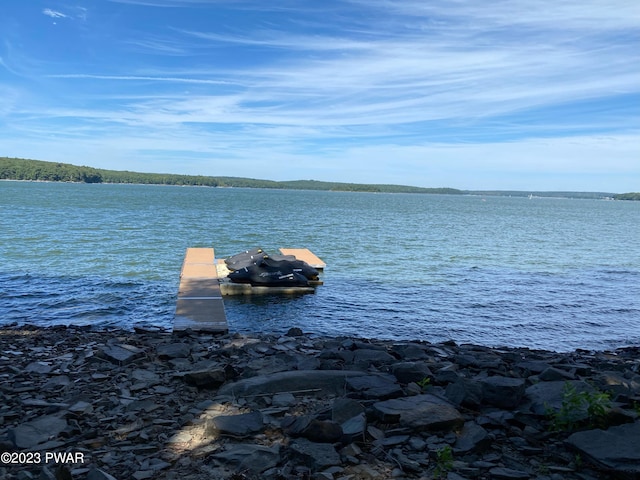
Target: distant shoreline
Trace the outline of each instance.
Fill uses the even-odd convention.
[[[432,188],[387,184],[363,184],[309,180],[277,181],[239,177],[190,175],[117,171],[53,162],[25,159],[0,157],[0,180],[50,182],[115,184],[202,186],[224,188],[253,188],[287,190],[306,190],[384,193],[409,193],[520,197],[539,198],[557,198],[619,200],[640,200],[640,193],[584,192],[567,191],[499,190],[463,190],[445,187]]]

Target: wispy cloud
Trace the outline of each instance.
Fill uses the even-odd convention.
[[[55,19],[58,18],[66,18],[68,17],[64,13],[47,8],[41,12],[45,15]]]
[[[605,5],[596,0],[553,2],[549,0],[494,1],[487,3],[432,1],[347,0],[322,3],[231,1],[113,0],[122,16],[149,7],[199,7],[193,11],[219,6],[209,22],[182,21],[177,11],[167,16],[165,8],[151,10],[163,19],[151,28],[117,20],[104,45],[91,44],[91,55],[77,63],[55,64],[43,60],[41,69],[27,69],[57,96],[31,91],[32,103],[13,104],[12,128],[40,141],[54,118],[56,135],[70,143],[136,158],[184,158],[186,144],[193,153],[193,173],[205,173],[200,158],[237,160],[225,165],[237,175],[252,171],[255,158],[269,158],[275,166],[294,162],[326,180],[342,176],[354,181],[374,181],[396,175],[393,181],[447,184],[445,174],[454,179],[454,165],[460,171],[457,181],[475,182],[482,172],[534,172],[536,164],[560,176],[573,169],[595,175],[607,166],[632,176],[640,114],[631,107],[640,95],[640,62],[635,51],[640,3],[623,0]],[[65,14],[47,8],[43,13],[55,19]],[[616,157],[610,164],[597,159]]]

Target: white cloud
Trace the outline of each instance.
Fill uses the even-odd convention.
[[[64,14],[58,11],[53,10],[48,8],[47,8],[42,11],[43,14],[48,16],[52,18],[67,18],[67,15]]]
[[[258,28],[241,28],[232,22],[212,23],[211,30],[179,27],[173,16],[160,28],[118,31],[108,45],[118,63],[88,62],[85,67],[59,65],[43,77],[55,84],[55,97],[38,92],[11,103],[11,128],[47,147],[44,151],[108,152],[116,157],[181,159],[175,169],[194,169],[184,173],[222,174],[207,168],[200,159],[234,159],[225,166],[229,174],[248,175],[266,157],[276,171],[307,172],[322,179],[482,188],[480,180],[497,189],[499,172],[511,174],[513,179],[545,169],[551,176],[575,173],[575,183],[594,184],[598,175],[616,174],[637,179],[638,135],[630,131],[639,118],[624,101],[640,92],[640,66],[632,35],[637,34],[638,2],[621,0],[605,5],[596,0],[553,2],[548,0],[496,1],[485,3],[436,1],[347,0],[328,4],[271,3],[242,1],[242,9],[287,11],[271,21],[261,21]],[[207,2],[167,0],[119,0],[142,6],[207,6]],[[49,9],[42,12],[55,19],[67,16]],[[224,7],[234,8],[238,3],[219,1]],[[15,149],[30,142],[16,142]]]

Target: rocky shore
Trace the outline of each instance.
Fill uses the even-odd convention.
[[[293,328],[284,336],[188,333],[178,337],[162,331],[95,330],[77,327],[44,328],[13,326],[0,328],[0,478],[10,480],[274,479],[449,479],[543,480],[640,479],[640,347],[605,352],[558,353],[520,348],[492,348],[442,343],[315,337]]]

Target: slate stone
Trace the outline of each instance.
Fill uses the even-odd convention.
[[[392,369],[392,373],[401,384],[407,384],[413,382],[419,382],[427,378],[433,378],[433,373],[425,362],[401,362],[393,365]]]
[[[381,374],[375,376],[371,375],[355,376],[346,379],[346,383],[350,390],[356,394],[359,398],[370,399],[384,399],[395,398],[403,395],[404,393],[401,387],[396,382],[396,378],[391,375]]]
[[[343,435],[342,427],[336,422],[329,420],[323,420],[313,419],[309,424],[303,433],[302,436],[314,442],[323,443],[333,443],[339,441]]]
[[[363,362],[368,364],[379,365],[389,364],[398,360],[396,358],[385,351],[376,349],[359,349],[354,351],[353,362]]]
[[[333,403],[331,411],[331,419],[338,423],[342,423],[360,414],[365,412],[365,407],[359,402],[355,400],[347,398],[338,398]]]
[[[202,388],[216,388],[223,384],[226,380],[226,373],[224,368],[217,365],[209,368],[205,368],[188,372],[182,374],[185,381],[190,384]]]
[[[435,372],[435,383],[436,383],[441,385],[456,382],[460,376],[458,372],[459,368],[456,364],[452,364],[441,368]]]
[[[493,467],[489,472],[492,480],[527,480],[531,478],[530,474],[526,472],[518,470],[502,467]]]
[[[426,359],[428,355],[423,345],[412,343],[407,344],[397,344],[392,347],[392,351],[396,353],[400,356],[403,361],[412,361]]]
[[[101,356],[111,362],[120,365],[126,365],[142,357],[145,352],[141,349],[132,345],[124,344],[116,344],[114,345],[109,345],[101,347]]]
[[[306,390],[317,390],[317,394],[331,394],[338,395],[344,393],[346,379],[358,376],[369,375],[359,371],[337,370],[296,370],[256,376],[223,385],[218,392],[220,396],[249,396],[268,393],[272,394],[284,392],[294,392]]]
[[[246,444],[227,444],[225,452],[216,452],[210,456],[224,463],[230,464],[239,471],[247,469],[255,473],[260,473],[276,466],[280,460],[280,449],[277,444],[270,447],[260,445]]]
[[[367,428],[367,420],[364,412],[344,421],[340,425],[345,436],[346,436],[348,441],[353,441],[359,437],[361,438]]]
[[[549,367],[540,373],[538,377],[540,381],[549,381],[570,380],[575,380],[575,375],[563,370],[553,367]]]
[[[525,392],[525,380],[520,378],[515,378],[499,376],[492,376],[479,380],[482,386],[484,402],[500,408],[515,408],[521,401]]]
[[[277,407],[287,407],[295,404],[296,400],[295,396],[290,393],[287,392],[275,394],[272,398],[272,406]]]
[[[467,407],[474,408],[480,405],[483,399],[483,386],[477,381],[470,379],[459,377],[455,382],[448,385],[445,392],[446,397],[455,405],[461,405]]]
[[[549,409],[557,411],[561,408],[565,389],[565,385],[569,384],[574,388],[577,393],[584,391],[590,392],[594,390],[590,385],[582,381],[552,381],[548,382],[542,382],[532,385],[525,390],[525,396],[530,400],[529,410],[538,415],[546,415]]]
[[[606,430],[597,429],[574,433],[567,439],[567,443],[604,468],[615,472],[640,475],[640,420],[635,423],[612,427]]]
[[[372,408],[383,420],[390,423],[397,422],[401,425],[414,429],[437,430],[447,430],[460,427],[465,423],[461,414],[450,404],[433,395],[425,394],[414,396],[388,400],[375,403]]]
[[[333,446],[327,443],[315,443],[303,438],[299,438],[291,442],[290,449],[293,457],[301,462],[314,471],[325,469],[329,467],[341,464],[340,456]]]
[[[53,368],[48,363],[42,362],[32,362],[26,366],[25,371],[30,373],[47,374],[51,372]]]
[[[541,360],[526,360],[519,362],[514,365],[519,369],[520,369],[527,373],[534,374],[538,374],[550,367],[549,363],[545,361]]]
[[[57,415],[45,415],[28,422],[23,423],[14,428],[8,430],[9,439],[17,448],[26,449],[32,448],[49,440],[56,437],[67,428],[67,423],[65,419]]]
[[[186,358],[190,355],[191,351],[191,346],[185,343],[179,342],[175,343],[159,345],[156,349],[156,352],[159,358],[163,360],[173,359],[178,358]]]
[[[454,445],[454,449],[458,452],[463,453],[467,453],[472,451],[481,450],[488,446],[490,440],[487,431],[475,422],[465,422],[463,429],[458,433],[458,437]]]
[[[248,413],[235,415],[223,415],[215,417],[207,421],[206,431],[209,435],[216,432],[240,437],[245,436],[262,431],[264,428],[264,419],[260,410]]]

